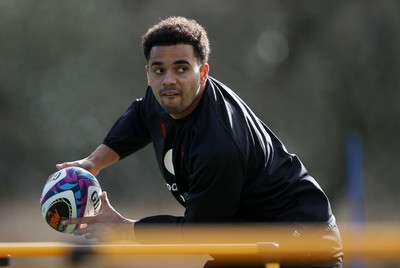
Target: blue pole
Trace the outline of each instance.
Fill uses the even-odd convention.
[[[347,136],[346,145],[346,160],[347,182],[347,186],[349,206],[349,211],[350,215],[349,219],[353,222],[359,223],[363,223],[365,219],[364,210],[364,189],[363,176],[364,178],[363,169],[363,150],[362,139],[360,135],[356,132],[352,132]]]
[[[364,153],[363,150],[362,137],[356,132],[352,132],[347,135],[346,142],[346,173],[347,189],[349,209],[349,220],[354,223],[358,224],[358,231],[362,232],[363,228],[363,224],[365,220],[364,207],[364,174],[363,157]],[[366,267],[364,262],[361,260],[355,261],[350,262],[349,267],[354,268],[361,268]]]

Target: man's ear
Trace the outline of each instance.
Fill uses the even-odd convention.
[[[145,65],[145,70],[147,78],[147,82],[150,87],[149,71],[149,66],[147,65]]]
[[[208,77],[209,69],[209,65],[208,63],[204,63],[200,68],[200,81],[201,85],[204,85],[205,84]]]

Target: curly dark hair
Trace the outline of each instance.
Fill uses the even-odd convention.
[[[152,47],[157,46],[165,46],[181,44],[188,44],[193,46],[195,55],[201,64],[208,62],[210,51],[210,44],[205,29],[194,20],[189,19],[182,17],[169,17],[169,18],[162,20],[157,24],[150,28],[142,37],[142,46],[145,58],[148,62]]]

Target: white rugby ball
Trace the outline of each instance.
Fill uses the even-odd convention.
[[[99,182],[91,173],[82,168],[76,167],[68,167],[58,171],[50,176],[44,186],[40,200],[41,214],[50,227],[62,233],[71,233],[78,227],[75,225],[69,225],[65,226],[60,223],[66,219],[85,217],[97,215],[100,212],[101,206],[100,196],[102,192]]]

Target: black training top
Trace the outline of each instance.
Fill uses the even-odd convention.
[[[314,179],[309,175],[297,156],[289,153],[281,142],[271,131],[231,89],[213,78],[209,78],[202,98],[194,112],[182,119],[175,120],[164,111],[155,98],[149,86],[144,97],[135,101],[113,126],[103,142],[114,150],[123,158],[140,149],[149,143],[153,144],[159,166],[168,188],[174,196],[186,209],[183,217],[165,216],[157,216],[141,219],[141,223],[163,223],[268,222],[327,222],[332,214],[328,199]]]

